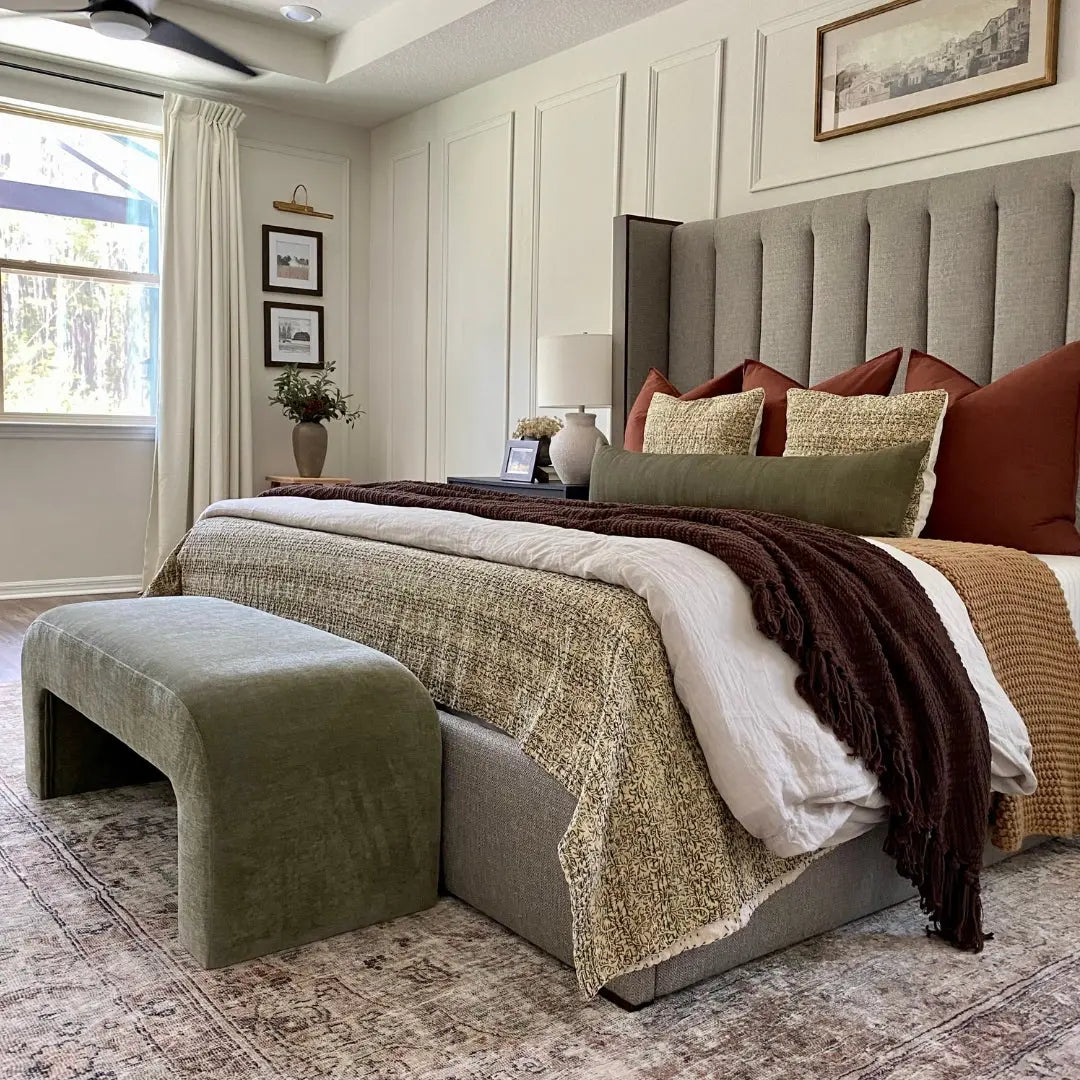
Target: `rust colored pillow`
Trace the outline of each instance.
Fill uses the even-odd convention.
[[[937,486],[924,537],[999,545],[1041,554],[1080,555],[1080,536],[1075,525],[1078,476],[1080,472],[1080,342],[1072,342],[983,387],[946,363],[926,354],[913,351],[904,390],[947,389],[950,398],[936,466]]]
[[[623,449],[639,452],[643,450],[645,422],[650,404],[655,393],[662,393],[687,401],[696,400],[741,392],[742,386],[742,368],[738,367],[722,375],[718,376],[683,394],[657,369],[651,367],[643,386],[629,412],[624,433]]]
[[[808,388],[767,365],[755,360],[747,360],[743,367],[742,389],[747,390],[760,388],[766,391],[761,433],[757,450],[758,456],[783,456],[786,439],[787,390]],[[876,395],[888,395],[898,372],[904,351],[897,348],[813,386],[813,390],[848,397],[871,394]]]

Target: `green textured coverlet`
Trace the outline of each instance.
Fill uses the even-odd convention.
[[[392,655],[412,670],[439,703],[495,724],[517,740],[525,753],[575,797],[578,806],[558,851],[570,893],[575,967],[581,987],[590,995],[612,979],[737,931],[765,899],[799,875],[819,854],[781,859],[739,824],[716,791],[688,716],[677,699],[661,634],[643,599],[627,589],[596,581],[319,531],[226,517],[199,520],[150,585],[153,595],[216,595],[319,626]]]

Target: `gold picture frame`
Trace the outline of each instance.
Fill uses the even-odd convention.
[[[966,38],[950,37],[946,28],[950,6],[971,9],[972,3],[958,5],[949,0],[895,0],[818,27],[816,38],[814,140],[819,142],[1056,84],[1061,0],[982,0],[981,5],[987,13],[1000,9],[981,29],[976,26]],[[943,20],[939,51],[911,57],[912,71],[925,70],[928,84],[911,89],[895,80],[909,78],[908,70],[896,74],[896,62],[879,72],[868,69],[858,94],[849,96],[850,123],[838,122],[842,113],[838,103],[839,93],[852,89],[850,84],[840,91],[835,88],[843,71],[837,63],[832,71],[827,70],[830,50],[839,48],[830,39],[855,26],[876,20],[883,26],[896,20],[895,12],[918,5],[938,8],[934,14]],[[967,53],[969,40],[990,30],[991,40],[996,36],[990,24],[1005,17],[1007,31],[1016,37],[1015,26],[1023,24],[1025,9],[1027,26],[1026,58],[1022,64],[1016,58],[1019,50],[1000,50],[1003,62],[982,63],[991,53]],[[924,94],[935,99],[887,113],[888,103],[918,98]],[[997,76],[1014,68],[1023,70],[1016,82],[1008,83]],[[828,126],[823,104],[828,94],[833,98],[832,126]],[[964,94],[960,83],[981,81],[985,84]],[[921,62],[942,57],[936,71]],[[958,63],[966,62],[967,75],[955,75]],[[953,77],[949,77],[948,51],[952,52]],[[962,91],[949,98],[949,86]],[[1008,14],[1013,11],[1018,13],[1009,26]],[[1040,74],[1032,71],[1041,62]],[[1045,45],[1040,54],[1038,48],[1040,41]],[[890,80],[886,94],[885,77]]]

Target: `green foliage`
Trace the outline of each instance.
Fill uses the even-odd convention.
[[[4,411],[38,414],[145,415],[151,413],[158,316],[157,288],[150,284],[112,282],[5,270],[0,275],[0,349],[4,358],[0,391]],[[139,272],[152,271],[150,230],[138,224],[96,221],[0,208],[0,258]],[[51,123],[7,116],[0,119],[0,177],[19,183],[36,182],[58,190],[119,192],[120,186],[65,148],[68,142],[95,157],[101,154],[123,173],[132,154],[118,149],[107,134],[61,130]]]
[[[330,376],[335,369],[332,363],[313,377],[304,376],[297,365],[288,365],[274,381],[275,394],[268,399],[271,404],[279,405],[287,418],[298,423],[342,419],[351,427],[363,413],[361,408],[349,409],[348,402],[352,395],[343,395]]]
[[[105,282],[7,272],[0,273],[0,326],[2,330],[4,408],[11,412],[145,415],[153,411],[150,396],[156,293],[154,286]],[[3,250],[4,230],[0,227],[0,255]]]

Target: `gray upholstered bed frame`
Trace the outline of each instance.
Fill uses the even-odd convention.
[[[627,411],[651,366],[685,390],[753,356],[806,383],[814,383],[898,345],[924,348],[985,383],[1080,335],[1080,152],[687,225],[626,216],[615,221],[613,434],[618,441]],[[558,958],[572,964],[569,897],[555,850],[573,812],[573,800],[559,784],[541,772],[507,736],[475,720],[444,715],[445,779],[443,862],[445,888]],[[881,828],[837,849],[760,907],[744,931],[617,980],[607,990],[635,1006],[914,895],[881,852]]]
[[[1080,334],[1080,156],[1077,152],[721,219],[681,225],[628,216],[616,220],[614,313],[616,350],[613,432],[617,432],[650,366],[687,389],[752,357],[806,383],[815,383],[898,345],[925,349],[985,384]]]

